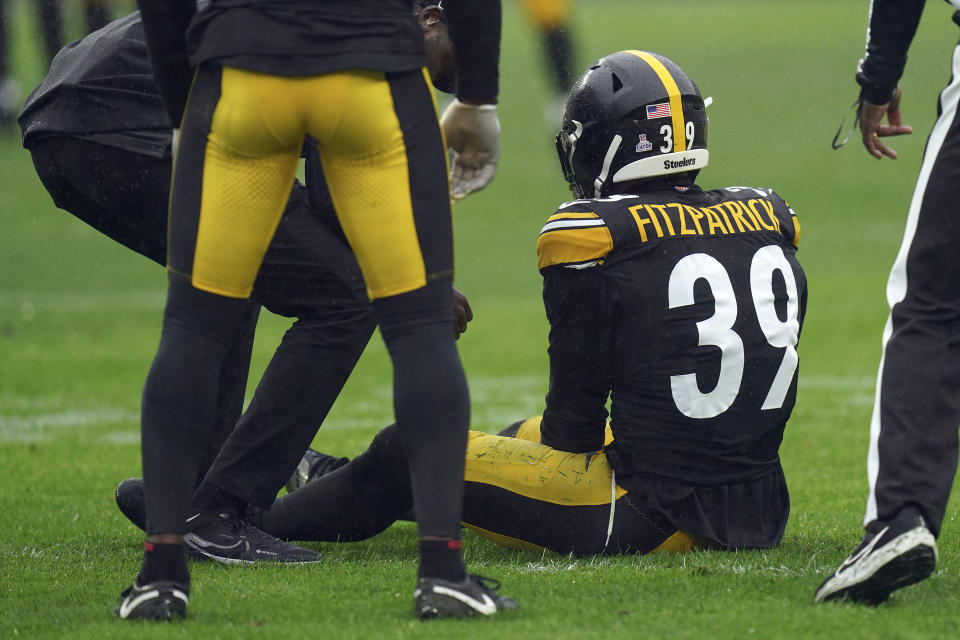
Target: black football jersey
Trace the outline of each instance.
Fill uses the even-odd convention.
[[[411,72],[425,66],[423,32],[413,13],[413,0],[213,0],[199,12],[194,12],[195,0],[138,0],[138,5],[143,12],[155,75],[172,123],[180,123],[193,68],[207,62],[283,76],[310,76],[351,69],[362,69],[386,72]],[[456,53],[457,80],[456,95],[462,99],[495,102],[499,87],[498,65],[501,22],[500,0],[447,0],[442,7]]]
[[[633,478],[656,477],[691,485],[716,485],[740,482],[763,475],[778,465],[778,446],[795,400],[798,360],[796,349],[806,304],[806,280],[796,256],[801,226],[788,204],[771,190],[737,187],[705,191],[693,186],[640,194],[570,202],[561,206],[544,227],[538,241],[539,266],[544,279],[544,301],[550,325],[551,377],[542,431],[545,443],[565,450],[584,451],[601,449],[608,396],[614,442],[606,448],[620,485],[629,489]]]
[[[328,0],[211,0],[210,5],[196,16],[189,32],[189,45],[192,50],[191,59],[194,65],[207,61],[280,75],[312,75],[345,69],[374,69],[384,71],[410,71],[423,67],[423,34],[413,15],[410,0],[352,0],[348,2]]]

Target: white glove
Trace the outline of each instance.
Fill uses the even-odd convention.
[[[460,200],[470,193],[481,189],[491,182],[495,174],[500,149],[499,140],[500,127],[495,104],[470,105],[454,99],[444,112],[440,120],[451,155],[450,192],[453,199]]]

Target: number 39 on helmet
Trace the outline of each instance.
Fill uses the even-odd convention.
[[[565,178],[578,198],[604,197],[611,194],[615,184],[690,171],[693,177],[707,164],[709,155],[706,147],[708,122],[703,99],[697,86],[678,65],[664,56],[644,51],[628,50],[609,55],[595,62],[579,79],[571,90],[566,105],[562,130],[557,134],[556,145]]]

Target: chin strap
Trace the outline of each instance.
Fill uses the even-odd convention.
[[[610,170],[610,167],[622,141],[622,136],[616,134],[612,139],[604,158],[600,173],[594,182],[595,192],[595,197],[599,198],[603,196],[602,191]]]

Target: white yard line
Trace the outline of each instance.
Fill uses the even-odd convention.
[[[61,292],[37,292],[0,289],[0,310],[15,310],[26,316],[35,310],[76,311],[98,310],[106,308],[115,309],[163,309],[166,292],[150,290],[111,291]]]
[[[89,427],[117,424],[139,424],[139,414],[128,410],[104,407],[77,411],[71,410],[12,416],[0,414],[0,442],[29,442],[54,440],[62,434],[71,431],[82,430]]]
[[[52,441],[67,432],[122,424],[124,428],[98,434],[96,440],[119,444],[139,444],[139,413],[135,410],[112,407],[96,407],[80,410],[68,409],[69,400],[60,396],[0,397],[0,442]],[[547,384],[538,375],[494,378],[476,377],[470,380],[473,409],[472,427],[493,433],[512,422],[538,414],[543,410],[543,396]],[[346,416],[335,417],[322,427],[324,431],[348,431],[380,428],[392,421],[391,386],[384,384],[370,390],[366,400],[352,403]],[[859,405],[869,399],[867,392],[874,386],[874,379],[869,376],[814,376],[800,377],[800,387],[805,390],[834,391],[848,394],[848,404]]]

